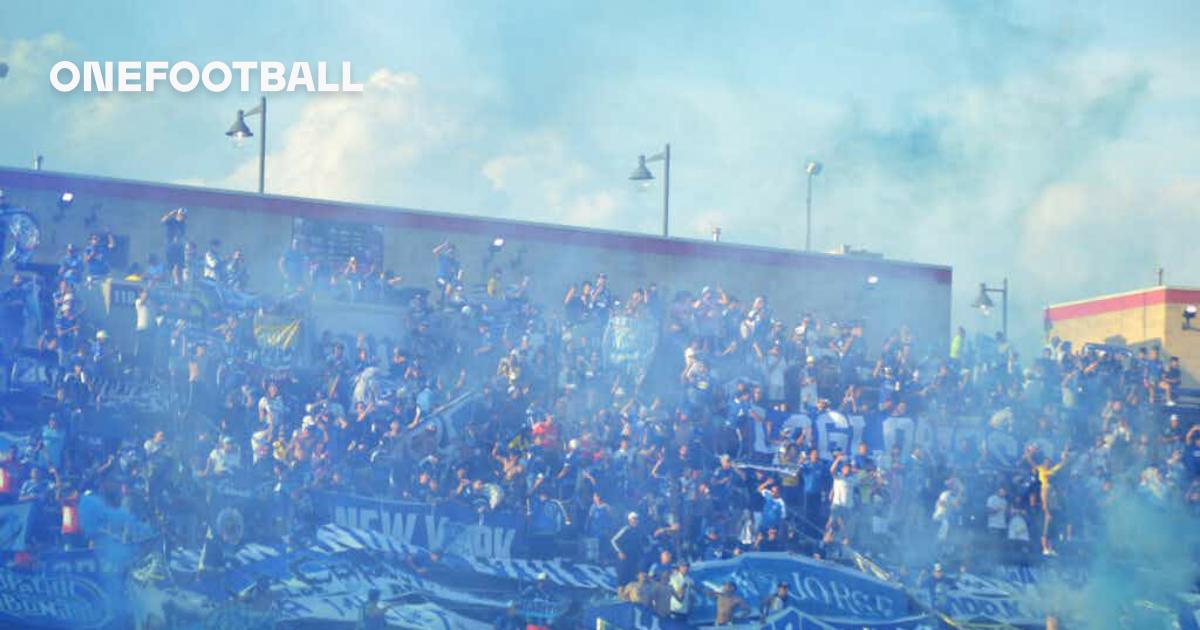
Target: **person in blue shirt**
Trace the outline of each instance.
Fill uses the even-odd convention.
[[[436,283],[441,288],[443,300],[449,295],[453,289],[461,280],[462,270],[460,261],[458,260],[456,246],[445,240],[433,249],[433,253],[436,259],[437,268],[436,273]]]
[[[718,531],[715,527],[709,526],[704,531],[704,535],[696,545],[699,552],[698,555],[701,560],[718,560],[725,559],[731,556],[731,545],[719,535]]]
[[[800,470],[804,495],[804,509],[805,527],[819,533],[824,520],[822,512],[825,501],[823,497],[831,481],[829,473],[829,464],[820,458],[818,450],[814,448],[809,451],[807,460],[800,465]]]
[[[589,306],[592,315],[596,317],[602,322],[607,320],[608,314],[613,302],[611,294],[607,287],[607,275],[601,272],[596,278]]]
[[[114,236],[110,232],[103,239],[99,233],[92,233],[89,237],[89,242],[84,251],[83,259],[86,264],[86,269],[88,277],[104,276],[108,274],[110,269],[107,259],[107,255],[116,245]]]
[[[589,507],[586,528],[587,535],[597,538],[604,538],[611,535],[617,529],[611,506],[605,502],[599,493],[593,493],[593,504]]]
[[[19,501],[24,502],[39,502],[50,499],[53,488],[52,484],[44,476],[41,468],[36,467],[31,469],[29,478],[21,485],[19,492]]]
[[[60,428],[58,419],[55,414],[50,414],[47,424],[43,429],[41,437],[42,443],[42,453],[50,467],[57,469],[61,468],[62,460],[62,453],[65,442],[65,432]]]
[[[763,499],[763,504],[760,531],[765,531],[770,528],[781,528],[787,515],[787,507],[781,495],[781,489],[773,478],[769,478],[757,487]]]
[[[58,277],[72,283],[78,282],[80,278],[83,267],[83,260],[77,251],[74,243],[68,243],[66,247],[66,253],[60,261],[58,272]]]
[[[647,572],[649,577],[653,580],[662,580],[669,576],[675,565],[672,556],[671,551],[665,549],[660,551],[658,558],[650,564]]]
[[[746,480],[746,473],[733,465],[730,457],[726,454],[722,454],[719,459],[720,463],[719,467],[712,473],[710,486],[714,496],[718,501],[723,503],[734,500],[738,484]]]
[[[851,462],[855,470],[862,470],[867,468],[868,464],[873,463],[870,456],[868,446],[866,442],[861,442],[857,445],[855,454],[851,458]]]
[[[293,238],[289,248],[278,258],[277,267],[283,277],[285,291],[291,291],[305,284],[309,263],[308,257],[301,247],[300,240]]]

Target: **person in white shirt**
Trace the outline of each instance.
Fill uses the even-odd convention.
[[[670,591],[670,611],[672,618],[685,619],[689,613],[691,593],[693,585],[689,572],[689,565],[685,562],[680,562],[670,576],[668,583]]]
[[[1009,543],[1010,562],[1018,562],[1024,559],[1028,551],[1030,538],[1028,524],[1024,512],[1018,507],[1014,506],[1008,520],[1007,536]]]
[[[949,539],[952,521],[962,500],[954,479],[946,481],[946,486],[937,499],[931,519],[938,524],[937,539],[940,544],[945,544]]]
[[[282,419],[285,410],[283,401],[276,383],[272,382],[267,385],[267,391],[265,395],[261,397],[258,403],[258,412],[260,421],[265,424],[277,425]]]
[[[854,501],[854,476],[852,472],[850,463],[846,461],[843,453],[838,452],[830,468],[832,483],[829,496],[831,510],[829,519],[826,525],[826,533],[844,530],[850,517]]]
[[[153,354],[154,324],[148,291],[142,288],[135,300],[135,354],[138,366],[143,369],[150,369]]]
[[[210,452],[204,475],[223,476],[231,473],[240,467],[240,455],[232,438],[226,437]]]
[[[985,502],[985,506],[987,514],[986,525],[989,536],[989,545],[995,545],[996,550],[1002,554],[1008,531],[1007,517],[1008,509],[1007,492],[1005,487],[1001,485],[996,490]]]
[[[1008,527],[1007,522],[1008,501],[1006,497],[1007,493],[1005,487],[1001,486],[986,500],[987,520],[987,527],[990,533],[994,534],[998,538],[1002,538],[1006,536]]]

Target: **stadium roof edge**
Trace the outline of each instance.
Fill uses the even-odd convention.
[[[952,271],[950,266],[889,259],[872,259],[826,253],[805,252],[780,248],[686,238],[664,238],[657,235],[465,214],[428,211],[401,207],[249,192],[171,183],[162,183],[69,173],[0,166],[0,189],[11,187],[73,192],[77,195],[91,193],[110,196],[161,201],[165,205],[190,205],[288,215],[302,218],[325,219],[436,229],[540,240],[565,237],[580,245],[616,249],[629,249],[669,255],[718,255],[738,252],[769,263],[799,262],[803,260],[862,265],[865,269],[900,268],[933,274],[946,283],[950,282]]]
[[[1096,315],[1129,309],[1168,304],[1175,304],[1200,302],[1200,288],[1180,286],[1159,285],[1155,286],[1049,305],[1047,309],[1050,321],[1058,321]]]

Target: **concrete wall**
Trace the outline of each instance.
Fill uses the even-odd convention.
[[[945,348],[949,338],[951,270],[945,267],[686,240],[357,205],[0,168],[0,184],[10,204],[27,208],[40,220],[45,238],[38,259],[56,262],[67,242],[84,243],[87,232],[108,229],[131,240],[130,260],[144,261],[151,250],[162,256],[163,231],[158,219],[169,209],[182,205],[189,209],[188,237],[203,248],[210,238],[221,238],[226,254],[240,246],[250,262],[252,286],[275,291],[280,283],[274,264],[291,239],[294,218],[369,223],[383,228],[386,267],[405,275],[406,284],[432,286],[435,269],[432,248],[447,237],[458,246],[469,284],[483,281],[482,262],[490,242],[497,236],[506,238],[506,246],[493,262],[503,267],[507,282],[527,273],[534,277],[533,298],[545,304],[559,304],[567,285],[605,271],[616,294],[624,300],[630,290],[656,281],[666,297],[678,290],[698,291],[704,285],[719,286],[746,302],[758,294],[768,295],[777,316],[792,324],[805,312],[842,320],[866,315],[868,341],[876,342],[902,324],[908,324],[927,348]],[[61,220],[54,220],[61,192],[72,191],[76,198]],[[867,288],[868,275],[880,279],[873,289]],[[83,226],[84,219],[95,215],[92,227]]]

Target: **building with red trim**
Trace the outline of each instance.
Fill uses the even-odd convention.
[[[1179,356],[1184,374],[1185,385],[1195,387],[1200,381],[1200,320],[1185,327],[1184,309],[1190,305],[1200,305],[1200,289],[1177,287],[1157,286],[1149,288],[1054,305],[1047,308],[1047,318],[1051,335],[1070,341],[1077,347],[1087,342],[1141,347],[1158,346],[1164,356]]]

